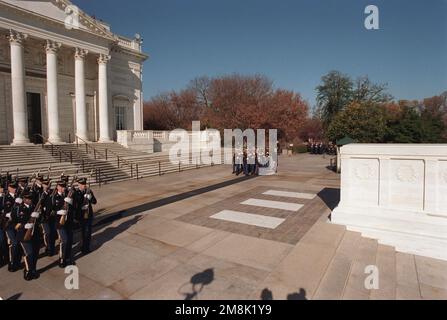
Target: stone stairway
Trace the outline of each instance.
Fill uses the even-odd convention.
[[[382,300],[419,299],[447,299],[447,262],[439,260],[398,252],[392,247],[379,244],[376,240],[362,237],[360,233],[347,231],[345,227],[328,223],[324,221],[318,221],[272,274],[275,276],[266,283],[274,290],[281,293],[299,288],[305,289],[306,299],[324,300],[328,299],[361,300],[378,299]],[[377,266],[379,273],[379,290],[368,290],[365,286],[365,280],[371,274],[364,271],[369,266]]]
[[[0,169],[3,175],[8,172],[16,176],[31,176],[35,173],[39,172],[45,176],[49,174],[55,181],[63,173],[67,175],[90,178],[93,185],[110,183],[134,179],[140,178],[155,176],[209,166],[205,165],[185,164],[177,165],[170,162],[168,152],[150,154],[128,149],[116,143],[101,144],[96,142],[87,144],[77,144],[45,145],[42,149],[41,145],[22,146],[0,146]]]
[[[52,155],[50,150],[43,149],[41,146],[35,145],[29,146],[0,146],[0,170],[2,175],[8,173],[13,175],[13,177],[20,176],[31,176],[39,172],[46,177],[48,175],[54,180],[58,179],[62,173],[72,176],[76,174],[80,177],[88,177],[88,174],[80,172],[79,166],[75,163],[71,163],[67,157],[54,151]]]
[[[183,164],[179,165],[171,163],[168,152],[156,153],[151,154],[128,149],[116,143],[90,143],[86,146],[85,144],[67,144],[58,146],[58,149],[62,150],[65,155],[69,155],[78,165],[83,173],[94,172],[92,177],[97,184],[101,178],[101,183],[109,183],[154,176],[194,169],[209,166],[204,164]],[[46,146],[47,150],[52,146]]]

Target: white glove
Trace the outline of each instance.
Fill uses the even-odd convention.
[[[57,215],[64,216],[65,216],[67,215],[67,211],[65,210],[61,210],[57,212]]]
[[[28,223],[25,225],[25,229],[28,230],[32,229],[34,226],[34,224],[32,223]]]
[[[6,218],[11,219],[11,213],[7,213],[6,216]]]
[[[68,197],[67,196],[64,200],[65,202],[71,205],[73,204],[73,199],[72,199]]]
[[[23,199],[21,198],[16,198],[15,201],[15,203],[20,204],[24,203],[23,202]]]
[[[89,200],[91,200],[92,199],[92,195],[90,194],[86,194],[83,196]]]
[[[40,213],[36,212],[33,212],[31,215],[32,218],[38,219],[40,217]]]
[[[82,207],[82,210],[88,210],[89,209],[89,205],[86,205]]]

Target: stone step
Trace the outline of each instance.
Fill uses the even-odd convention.
[[[179,172],[178,165],[171,163],[167,152],[151,154],[128,149],[116,143],[106,144],[93,143],[89,145],[87,153],[84,144],[63,144],[56,146],[47,145],[43,148],[40,146],[29,146],[25,147],[7,146],[0,147],[4,154],[0,154],[0,168],[4,171],[13,171],[19,168],[20,175],[30,175],[39,170],[45,173],[50,165],[56,172],[60,168],[71,173],[88,177],[93,172],[90,179],[94,185],[100,182],[96,181],[96,169],[101,169],[101,183],[112,183],[136,178],[136,166],[138,163],[138,174],[140,178]],[[207,165],[181,164],[180,171],[189,170],[209,166]],[[106,148],[110,151],[106,161],[105,154]],[[97,150],[95,159],[95,152],[92,151],[92,146]],[[120,156],[120,162],[117,161],[117,155]],[[189,159],[184,156],[181,160]]]
[[[368,275],[364,272],[368,266],[373,266],[376,264],[378,245],[377,241],[369,238],[361,238],[359,242],[358,253],[352,264],[351,270],[343,293],[342,299],[347,300],[368,300],[371,292],[365,286],[365,281]]]
[[[397,252],[396,255],[396,300],[421,300],[421,295],[418,277],[418,273],[416,269],[416,265],[415,258],[413,255]]]
[[[396,300],[396,289],[397,285],[396,272],[396,253],[394,247],[382,245],[378,245],[376,260],[376,265],[379,271],[379,288],[376,290],[371,290],[370,295],[371,300]]]
[[[342,298],[352,267],[353,263],[357,258],[359,246],[361,241],[361,234],[354,232],[346,232],[340,244],[321,281],[314,297],[317,300],[339,300]]]

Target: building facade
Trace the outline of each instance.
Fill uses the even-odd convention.
[[[112,33],[110,26],[86,14],[67,0],[0,0],[0,145],[11,144],[18,145],[48,141],[52,143],[71,142],[77,137],[81,140],[96,142],[109,142],[116,139],[116,130],[143,130],[142,64],[149,57],[142,52],[142,39],[137,35],[131,39]]]

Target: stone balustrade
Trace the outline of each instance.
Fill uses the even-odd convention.
[[[117,142],[125,147],[149,153],[154,153],[154,137],[152,131],[143,131],[125,130],[117,131]]]

